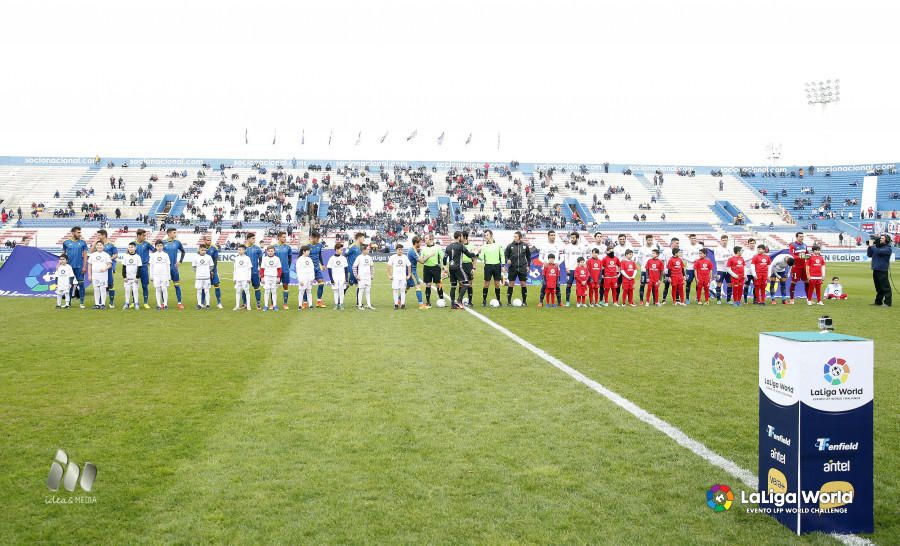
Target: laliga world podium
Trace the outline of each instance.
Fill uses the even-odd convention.
[[[874,531],[873,494],[873,341],[862,338],[832,333],[804,332],[772,332],[760,334],[759,358],[759,506],[797,534],[818,531],[828,533],[870,533]]]

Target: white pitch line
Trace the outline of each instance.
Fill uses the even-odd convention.
[[[518,344],[574,379],[603,396],[642,421],[668,436],[680,445],[715,466],[737,478],[746,486],[755,491],[758,485],[757,477],[750,471],[741,467],[736,463],[716,453],[700,442],[689,437],[681,430],[592,379],[502,326],[470,308],[464,308],[472,315],[508,337]],[[830,534],[838,541],[849,546],[874,546],[873,542],[865,538],[850,534]]]

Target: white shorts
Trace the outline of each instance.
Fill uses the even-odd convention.
[[[346,286],[346,281],[341,280],[337,280],[332,284],[332,288],[336,291],[343,291]]]
[[[358,279],[358,285],[361,287],[370,287],[372,283],[372,279]]]
[[[236,280],[234,281],[235,289],[239,290],[243,290],[249,288],[249,285],[250,281],[248,280]]]
[[[56,291],[57,295],[64,295],[68,293],[70,291],[71,287],[69,286],[65,286],[65,287],[58,285]]]
[[[406,278],[394,278],[392,281],[392,289],[405,289],[407,286],[407,282]]]
[[[128,279],[126,278],[124,282],[124,286],[127,288],[137,285],[138,281],[137,279]]]
[[[154,286],[157,288],[168,288],[170,282],[169,278],[164,280],[154,280]]]
[[[279,277],[272,277],[266,276],[263,280],[264,289],[268,290],[272,290],[276,289],[279,284]]]
[[[315,282],[315,277],[303,277],[298,279],[298,282],[301,288],[301,289],[314,284]]]
[[[105,287],[108,285],[106,275],[104,274],[103,273],[102,278],[94,278],[92,281],[92,285],[95,287]]]
[[[209,279],[196,279],[195,282],[195,288],[198,289],[209,289],[211,286],[211,280]]]

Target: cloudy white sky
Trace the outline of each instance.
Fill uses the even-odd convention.
[[[559,161],[724,164],[765,164],[767,142],[781,143],[784,163],[802,164],[900,160],[897,56],[900,40],[893,29],[900,18],[900,4],[894,2],[778,1],[494,1],[223,1],[87,2],[6,0],[0,9],[3,78],[0,84],[0,155],[113,155],[231,157]],[[804,81],[840,77],[843,100],[825,111],[805,104]],[[419,136],[408,144],[405,137],[416,128]],[[443,147],[435,142],[440,132],[447,132]]]

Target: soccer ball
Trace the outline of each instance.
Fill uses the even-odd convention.
[[[496,299],[492,299],[490,302],[490,307],[495,308],[499,307],[500,306],[500,302]]]
[[[512,305],[515,307],[521,307],[522,305],[522,300],[517,298],[512,301]]]
[[[446,305],[446,301],[443,299],[438,299],[436,302],[436,306],[439,308],[444,308]]]

